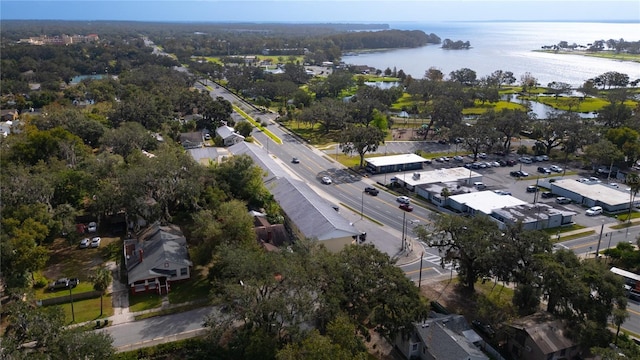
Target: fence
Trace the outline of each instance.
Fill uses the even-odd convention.
[[[53,298],[38,300],[37,303],[40,306],[47,306],[60,304],[67,303],[71,302],[71,296],[69,295],[62,296]],[[100,291],[90,291],[88,292],[84,292],[71,295],[73,299],[75,301],[83,300],[100,297],[101,293]]]

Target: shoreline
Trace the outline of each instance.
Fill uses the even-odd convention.
[[[592,57],[611,60],[627,62],[633,62],[640,63],[640,54],[620,54],[601,52],[589,52],[581,50],[572,51],[570,50],[532,50],[533,52],[537,52],[553,54],[570,55],[576,55],[588,57]]]

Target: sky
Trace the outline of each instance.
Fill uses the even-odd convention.
[[[113,20],[167,22],[283,22],[293,23],[324,22],[354,23],[371,22],[380,23],[404,21],[612,21],[629,21],[640,22],[640,0],[589,1],[579,0],[401,0],[394,1],[386,0],[203,0],[196,1],[160,0],[90,0],[78,1],[56,0],[0,0],[0,20]]]

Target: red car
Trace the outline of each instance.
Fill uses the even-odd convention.
[[[405,211],[409,212],[413,211],[413,206],[412,206],[408,204],[402,204],[398,206],[400,207],[399,208]]]

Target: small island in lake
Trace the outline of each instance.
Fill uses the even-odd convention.
[[[561,41],[555,45],[545,45],[541,46],[541,50],[536,50],[543,52],[565,54],[573,54],[596,57],[613,59],[623,61],[629,61],[640,62],[640,41],[626,41],[623,39],[617,40],[611,39],[609,40],[597,40],[585,45],[578,44],[574,43],[570,44],[566,41]]]
[[[462,49],[469,49],[471,46],[469,41],[460,41],[462,40],[453,41],[447,38],[442,43],[442,48],[445,49],[451,49],[455,50]]]

